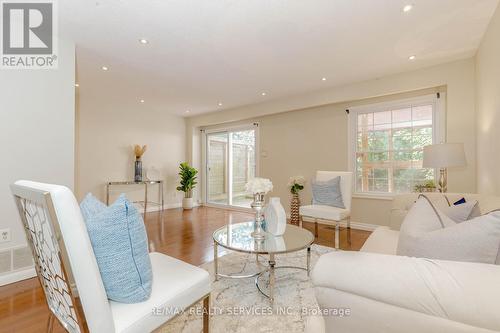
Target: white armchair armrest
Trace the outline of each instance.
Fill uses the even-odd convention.
[[[333,252],[324,255],[319,259],[312,273],[312,280],[315,287],[330,288],[405,309],[473,326],[500,332],[500,266],[485,264],[435,260],[369,253],[355,252]]]

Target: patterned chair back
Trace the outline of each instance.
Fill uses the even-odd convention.
[[[14,196],[25,231],[27,239],[32,251],[38,277],[43,288],[49,309],[67,331],[71,333],[89,332],[115,332],[113,319],[107,298],[83,219],[77,202],[71,190],[63,186],[25,181],[19,181],[11,186],[11,191]]]
[[[25,231],[27,239],[32,251],[36,270],[45,294],[48,306],[51,311],[68,332],[78,333],[83,331],[81,326],[84,321],[84,314],[77,308],[81,306],[74,294],[78,295],[71,268],[68,262],[66,249],[61,234],[50,193],[36,190],[26,191],[13,185],[12,189]]]

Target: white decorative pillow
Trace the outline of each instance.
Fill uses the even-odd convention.
[[[480,215],[478,201],[471,201],[469,202],[465,202],[457,205],[453,204],[448,207],[443,207],[445,208],[440,209],[443,213],[454,221],[458,223],[466,221],[476,217]]]
[[[408,213],[401,227],[397,251],[398,255],[437,259],[459,261],[476,262],[494,264],[500,264],[499,252],[500,244],[500,212],[496,211],[473,219],[463,223],[457,223],[444,214],[438,211],[426,197],[420,197]]]

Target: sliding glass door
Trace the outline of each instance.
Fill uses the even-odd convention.
[[[257,146],[257,131],[255,126],[247,128],[239,128],[236,130],[228,130],[206,133],[206,203],[211,204],[244,207],[249,207],[253,197],[245,191],[245,183],[250,179],[256,176]]]

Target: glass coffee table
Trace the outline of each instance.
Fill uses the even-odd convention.
[[[267,232],[265,240],[257,240],[252,238],[251,234],[254,230],[254,221],[230,224],[216,230],[213,234],[214,244],[214,273],[216,282],[220,277],[227,278],[234,278],[238,279],[255,277],[255,284],[258,290],[266,297],[274,301],[275,269],[298,269],[307,271],[308,276],[310,271],[310,257],[311,245],[314,241],[314,237],[312,233],[305,229],[293,225],[287,224],[285,233],[281,236],[273,236]],[[261,267],[259,260],[259,255],[269,255],[268,266],[264,266],[263,269],[251,274],[245,275],[223,274],[219,273],[218,260],[218,246],[231,250],[251,254],[256,254],[256,259],[257,267]],[[276,266],[275,256],[281,254],[294,252],[307,249],[306,267],[290,266]],[[260,285],[260,280],[265,272],[269,273],[269,290],[267,294]]]

